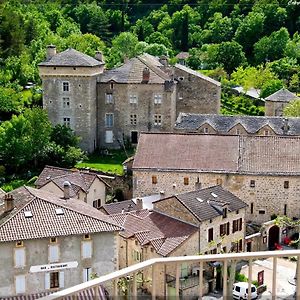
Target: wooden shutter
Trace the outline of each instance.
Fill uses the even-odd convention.
[[[212,241],[213,239],[213,228],[210,228],[208,231],[208,242]]]
[[[20,249],[15,249],[15,267],[21,267],[25,266],[25,248],[18,248]]]
[[[16,294],[25,293],[26,291],[25,275],[17,275],[15,278]]]
[[[49,248],[49,260],[50,264],[52,262],[58,262],[59,260],[59,249],[58,245],[50,245]]]
[[[242,218],[240,218],[239,221],[239,231],[242,231]]]
[[[230,222],[228,222],[226,228],[226,234],[229,235],[230,233]]]
[[[82,258],[91,258],[92,256],[92,241],[86,241],[82,242]]]
[[[60,288],[64,288],[64,273],[65,272],[61,271],[59,273],[59,286]]]
[[[50,289],[50,273],[45,273],[45,288],[46,290]]]

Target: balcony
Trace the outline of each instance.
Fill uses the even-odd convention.
[[[176,293],[179,297],[182,286],[180,278],[181,268],[181,264],[188,263],[197,264],[199,267],[199,277],[197,273],[193,280],[198,280],[199,299],[202,299],[203,293],[203,267],[205,263],[214,262],[220,262],[223,267],[222,278],[223,276],[223,282],[227,282],[228,278],[227,272],[225,272],[231,260],[242,261],[248,261],[248,283],[250,288],[252,280],[256,279],[252,277],[252,262],[259,259],[273,258],[272,281],[272,299],[276,300],[277,268],[277,259],[281,257],[288,257],[297,256],[296,294],[298,300],[300,296],[300,250],[285,250],[283,251],[270,251],[258,252],[236,253],[193,256],[158,258],[148,260],[114,272],[75,286],[66,289],[52,294],[42,298],[44,300],[63,299],[68,297],[70,300],[74,296],[81,294],[87,291],[94,290],[94,296],[99,296],[99,285],[107,284],[111,284],[112,289],[111,294],[115,299],[119,294],[118,279],[125,277],[130,278],[131,292],[131,298],[138,298],[138,274],[151,270],[152,278],[153,279],[157,273],[158,268],[162,270],[166,269],[161,267],[171,264],[176,265],[176,275],[173,279]],[[151,296],[153,300],[160,294],[156,281],[152,280],[151,291]],[[223,286],[223,299],[228,299],[227,285]]]

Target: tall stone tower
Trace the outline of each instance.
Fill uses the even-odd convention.
[[[56,47],[51,45],[47,49],[47,60],[39,64],[39,73],[42,80],[43,88],[43,107],[47,110],[49,118],[53,125],[60,124],[65,124],[75,131],[76,135],[81,136],[81,148],[88,152],[94,151],[98,144],[97,137],[97,79],[104,69],[104,64],[101,53],[96,54],[96,59],[70,48],[60,53],[56,53]]]

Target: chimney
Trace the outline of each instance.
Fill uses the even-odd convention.
[[[47,48],[46,55],[47,57],[46,58],[48,62],[52,57],[56,55],[56,46],[54,45],[48,45]]]
[[[160,191],[160,199],[164,199],[165,197],[165,193],[162,189],[162,191]]]
[[[63,184],[64,194],[64,199],[66,200],[70,198],[70,187],[71,185],[69,181],[65,181]]]
[[[103,62],[103,55],[101,51],[96,51],[95,55],[95,59],[101,62]]]
[[[14,200],[12,195],[10,194],[5,194],[4,198],[5,208],[5,212],[11,212],[9,211],[13,210],[14,206]]]
[[[290,126],[288,124],[288,120],[289,119],[285,118],[283,120],[284,123],[282,128],[283,132],[283,134],[287,134],[290,128]]]
[[[143,70],[142,77],[143,77],[142,79],[142,83],[148,83],[150,78],[150,72],[149,68],[145,67]]]
[[[167,56],[163,55],[159,58],[159,62],[165,67],[169,66],[168,65],[168,60]]]
[[[143,202],[142,198],[137,198],[136,201],[136,210],[142,210],[143,208]]]

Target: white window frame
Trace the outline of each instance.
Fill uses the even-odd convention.
[[[65,92],[70,92],[70,83],[67,81],[63,81],[62,84],[62,91]]]
[[[62,100],[63,104],[63,108],[70,108],[70,98],[68,97],[63,97]]]
[[[111,93],[105,93],[105,103],[108,104],[113,104],[114,103],[113,94]]]
[[[157,126],[161,126],[162,124],[162,115],[158,114],[155,114],[154,117],[154,125]]]
[[[138,95],[136,94],[130,94],[129,97],[129,103],[132,104],[137,104],[138,102]]]
[[[69,117],[63,117],[63,124],[68,127],[70,127],[71,122],[71,118]]]
[[[160,93],[156,93],[158,94],[154,94],[154,104],[162,104],[162,94]]]
[[[48,246],[48,259],[49,263],[59,262],[60,256],[60,252],[59,245],[55,244],[53,244]]]
[[[105,116],[105,127],[110,128],[112,128],[114,125],[114,114],[112,113],[106,113]]]
[[[90,267],[88,268],[83,268],[82,277],[83,275],[83,282],[87,282],[87,281],[91,280],[92,270],[92,268]]]
[[[24,275],[16,275],[15,278],[15,288],[16,294],[25,294],[26,292],[26,276]]]
[[[81,253],[82,259],[92,258],[93,252],[93,244],[91,240],[86,240],[81,242]]]
[[[25,248],[19,247],[21,248],[15,248],[14,251],[14,260],[15,264],[14,264],[16,268],[25,267],[26,263],[26,257]]]

